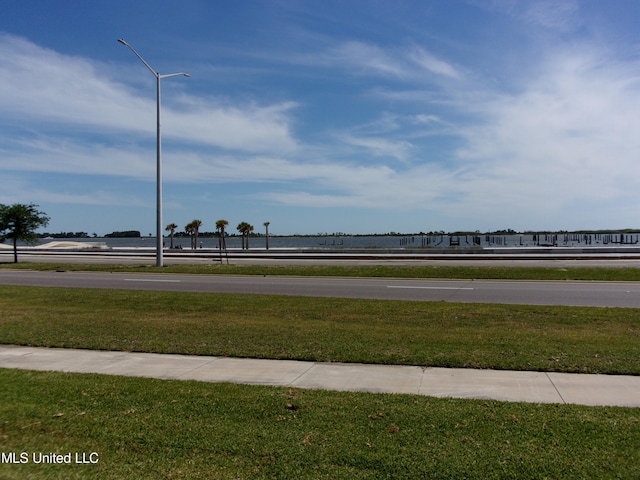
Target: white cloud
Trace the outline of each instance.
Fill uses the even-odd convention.
[[[572,30],[578,22],[576,15],[579,9],[578,3],[574,0],[549,0],[543,1],[539,0],[535,2],[525,2],[523,16],[526,20],[543,26],[547,28],[565,31]]]
[[[387,77],[406,82],[416,82],[421,84],[445,78],[449,80],[462,78],[460,72],[451,64],[418,46],[383,48],[377,45],[356,41],[348,41],[336,45],[319,55],[301,60],[307,64],[313,64],[330,68],[339,68],[356,75]]]
[[[474,174],[466,186],[474,208],[485,208],[478,214],[487,215],[492,208],[518,208],[523,214],[534,215],[539,211],[553,218],[566,215],[570,208],[601,202],[617,202],[630,193],[640,181],[640,168],[636,153],[640,147],[640,120],[636,113],[640,108],[640,65],[620,65],[602,55],[570,52],[557,56],[547,63],[535,78],[531,79],[518,94],[502,96],[501,101],[474,107],[483,120],[465,131],[467,147],[459,151],[459,162],[467,165]]]
[[[293,102],[289,102],[263,107],[251,105],[241,107],[233,106],[222,106],[214,103],[208,104],[200,100],[192,99],[193,107],[188,111],[173,111],[166,115],[166,119],[163,123],[172,137],[184,140],[190,140],[227,149],[248,152],[294,152],[298,145],[291,135],[287,113],[297,105]]]
[[[8,204],[17,203],[34,203],[42,206],[54,204],[120,207],[143,206],[148,206],[152,203],[153,199],[142,199],[133,192],[129,193],[115,192],[100,188],[96,189],[90,187],[89,191],[80,184],[71,182],[71,186],[67,188],[57,184],[41,184],[30,179],[16,174],[3,174],[4,185],[0,197],[0,203]]]
[[[436,57],[422,48],[415,48],[413,51],[409,52],[408,57],[412,62],[430,72],[454,79],[460,78],[460,74],[457,69],[450,64]]]
[[[410,152],[414,147],[410,142],[401,140],[391,140],[379,137],[358,137],[351,135],[343,135],[341,138],[346,144],[360,148],[377,157],[381,157],[392,158],[402,162],[408,161]]]
[[[323,166],[313,184],[305,190],[295,188],[291,191],[271,191],[259,196],[270,201],[292,206],[321,207],[344,207],[377,208],[395,210],[428,209],[437,207],[438,197],[447,196],[447,190],[451,184],[451,177],[455,174],[436,165],[425,165],[404,170],[393,169],[385,165],[371,166],[335,164],[327,168]]]
[[[123,176],[140,179],[154,178],[155,173],[155,150],[144,149],[130,145],[126,147],[116,147],[99,144],[44,137],[40,137],[32,139],[18,139],[5,143],[5,153],[0,158],[0,169],[10,171],[43,172],[88,175],[106,175],[119,177]]]
[[[107,131],[141,135],[153,135],[156,126],[155,117],[156,108],[155,91],[137,91],[112,78],[118,73],[114,66],[65,55],[38,46],[24,39],[0,34],[0,109],[21,124],[46,125],[50,129],[57,129],[58,135],[71,131],[91,131],[103,134]],[[209,98],[200,98],[184,94],[178,94],[169,99],[163,97],[163,135],[170,137],[220,148],[251,152],[287,152],[295,150],[297,144],[291,134],[289,112],[297,105],[292,102],[275,103],[270,105],[224,105]],[[140,75],[147,75],[144,66],[140,65]],[[188,85],[181,85],[183,90],[188,90]]]
[[[360,71],[367,74],[376,74],[389,75],[402,78],[407,75],[406,69],[398,59],[393,57],[379,47],[361,42],[352,41],[341,44],[337,46],[323,58],[330,63],[334,63],[344,68],[354,71]]]
[[[578,15],[580,6],[577,0],[538,0],[534,1],[520,0],[468,0],[473,4],[489,10],[500,12],[525,22],[534,26],[540,26],[550,30],[567,31],[571,31],[579,24],[580,20]]]
[[[124,207],[131,207],[150,206],[152,203],[152,199],[142,199],[138,196],[127,194],[118,194],[111,192],[98,190],[83,194],[74,192],[55,192],[38,188],[30,191],[31,198],[37,198],[39,203],[67,204],[65,205],[73,204],[95,206]]]

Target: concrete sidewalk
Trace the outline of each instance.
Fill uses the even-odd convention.
[[[489,399],[518,402],[579,404],[593,406],[615,406],[640,407],[640,376],[599,375],[440,368],[308,362],[283,360],[270,360],[86,350],[42,348],[0,345],[0,368],[89,373],[211,382],[223,382],[344,391],[356,391],[412,394],[439,397]]]

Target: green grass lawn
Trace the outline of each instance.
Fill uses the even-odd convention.
[[[418,396],[335,392],[90,375],[0,370],[0,443],[2,452],[97,454],[98,463],[82,465],[20,464],[0,464],[0,478],[68,478],[303,479],[409,479],[428,478],[457,479],[535,479],[640,478],[640,413],[637,409],[508,403],[480,400],[438,399]]]
[[[57,347],[323,361],[596,373],[640,374],[640,309],[478,304],[252,295],[3,286],[0,290],[0,343]]]
[[[38,478],[333,479],[371,478],[532,479],[640,478],[640,409],[528,404],[478,400],[439,399],[419,396],[354,393],[0,369],[0,453],[98,454],[99,463],[86,465],[0,464],[0,479]],[[640,309],[436,303],[247,295],[1,286],[0,291],[0,343],[85,348],[333,361],[640,374]],[[165,267],[159,271],[248,274],[403,276],[458,278],[525,278],[637,280],[637,270],[617,269],[546,269],[528,272],[506,269],[368,268],[325,268],[217,267]],[[107,271],[156,271],[155,267],[108,267]],[[46,268],[71,269],[70,264]]]
[[[151,265],[46,263],[23,262],[18,264],[8,263],[0,263],[0,268],[13,268],[41,270],[92,271],[207,274],[262,275],[327,276],[416,278],[491,279],[562,280],[640,281],[640,268],[628,267],[566,267],[554,268],[550,267],[454,266],[424,266],[416,265],[406,266],[392,265],[348,266],[332,266],[310,265],[306,266],[258,265],[171,265],[168,258],[166,267],[156,267]]]

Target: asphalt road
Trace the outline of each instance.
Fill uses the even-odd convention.
[[[485,280],[454,280],[322,277],[197,275],[116,273],[35,271],[7,270],[1,269],[0,274],[0,285],[22,285],[56,287],[129,289],[171,291],[261,294],[350,298],[391,299],[419,301],[440,301],[515,304],[629,307],[640,308],[640,282],[529,281]]]

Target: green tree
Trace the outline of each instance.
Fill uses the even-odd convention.
[[[193,248],[195,249],[197,248],[198,238],[200,228],[202,225],[202,221],[195,218],[192,222],[194,226],[194,243]]]
[[[242,222],[237,226],[237,230],[242,234],[242,249],[249,249],[249,236],[252,231],[253,233],[254,227],[246,222]]]
[[[193,239],[194,227],[192,222],[191,222],[184,226],[184,228],[186,233],[189,235],[190,239],[190,245],[193,250]]]
[[[249,224],[246,222],[242,222],[237,225],[236,229],[238,230],[241,235],[241,243],[242,247],[241,247],[244,251],[245,247],[245,238],[246,226]]]
[[[247,227],[246,240],[246,248],[248,251],[249,247],[249,236],[254,230],[254,226],[250,224],[249,223]]]
[[[218,232],[219,236],[219,246],[220,250],[226,250],[225,230],[228,225],[228,221],[224,219],[221,219],[216,221],[216,228]]]
[[[268,222],[264,222],[264,224],[266,231],[266,250],[270,249],[269,248],[269,228],[270,222],[266,221]]]
[[[194,219],[190,223],[185,226],[185,231],[191,235],[191,248],[196,250],[197,246],[197,242],[198,238],[199,230],[202,224],[201,220]]]
[[[35,230],[48,224],[50,219],[45,213],[38,210],[38,205],[30,204],[13,204],[9,206],[0,204],[0,236],[3,240],[7,238],[11,239],[13,244],[14,258],[14,263],[18,263],[17,244],[18,241],[23,241],[27,243],[35,243],[38,237],[35,233]]]
[[[165,228],[165,230],[170,232],[170,248],[173,249],[174,247],[174,235],[175,231],[178,227],[178,225],[174,223],[169,223]]]

